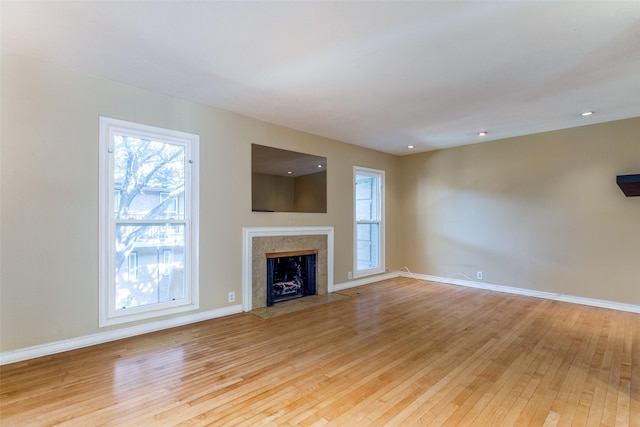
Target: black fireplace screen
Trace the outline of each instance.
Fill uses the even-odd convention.
[[[274,303],[310,295],[314,295],[317,293],[316,284],[316,254],[309,254],[307,255],[288,256],[267,258],[267,306],[273,305]]]

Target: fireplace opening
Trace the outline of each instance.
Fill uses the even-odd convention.
[[[266,288],[267,298],[267,306],[271,306],[275,303],[311,295],[317,295],[316,276],[316,250],[306,250],[302,251],[273,253],[267,253],[267,284]]]

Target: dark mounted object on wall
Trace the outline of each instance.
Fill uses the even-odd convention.
[[[617,184],[628,198],[629,197],[640,196],[640,174],[636,174],[632,175],[621,175],[617,176]]]

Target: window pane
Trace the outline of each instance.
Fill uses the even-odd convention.
[[[185,224],[180,224],[116,224],[116,289],[115,308],[118,310],[140,306],[184,299],[186,295],[186,285],[184,268],[185,254]]]
[[[116,219],[184,219],[184,209],[179,208],[184,206],[185,161],[185,147],[181,145],[117,135],[114,138],[114,168],[113,175],[115,191],[119,192],[118,206],[114,206]]]
[[[378,193],[378,182],[376,177],[361,175],[356,175],[356,221],[369,220],[378,220]]]
[[[138,274],[138,267],[137,252],[131,252],[128,256],[128,265],[127,276],[128,280],[132,281],[137,280]]]
[[[377,224],[357,224],[357,270],[364,270],[379,267],[380,258],[379,255],[379,250],[380,226]]]

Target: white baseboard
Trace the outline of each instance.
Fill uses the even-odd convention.
[[[506,286],[473,281],[434,276],[404,272],[400,272],[401,277],[409,277],[424,280],[476,288],[519,295],[560,301],[603,308],[636,313],[640,313],[640,306],[610,301],[553,293]]]
[[[389,272],[383,274],[371,276],[366,277],[339,284],[334,284],[333,291],[338,291],[351,288],[360,286],[372,283],[397,277],[399,276],[399,272]]]
[[[242,305],[235,305],[227,307],[173,318],[104,332],[84,336],[15,350],[6,352],[0,353],[0,365],[12,363],[44,356],[90,346],[156,331],[212,319],[242,312]]]

